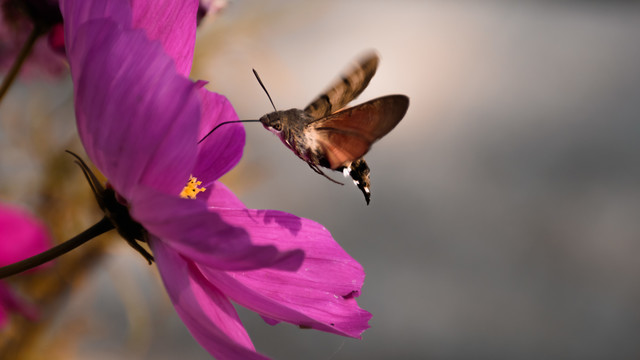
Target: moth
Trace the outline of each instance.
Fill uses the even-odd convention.
[[[362,192],[368,205],[371,197],[370,184],[370,170],[363,156],[368,152],[372,144],[390,132],[403,118],[408,108],[409,98],[404,95],[390,95],[377,98],[349,108],[343,108],[366,88],[376,71],[379,61],[378,54],[371,52],[363,56],[324,92],[303,109],[276,110],[263,116],[259,120],[265,128],[279,137],[282,142],[317,173],[336,183],[341,184],[324,173],[321,167],[343,172],[345,176],[350,176],[355,184]],[[267,91],[254,69],[257,80],[266,92]]]

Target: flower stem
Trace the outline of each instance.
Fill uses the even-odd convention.
[[[0,103],[4,97],[4,96],[17,76],[22,66],[29,55],[35,43],[39,36],[43,34],[42,29],[38,26],[34,26],[27,39],[25,43],[21,49],[18,55],[6,76],[3,80],[0,86]]]
[[[74,237],[42,253],[16,263],[6,266],[0,268],[0,279],[25,271],[43,264],[56,258],[74,249],[88,241],[106,232],[115,228],[109,219],[105,217],[93,226]]]

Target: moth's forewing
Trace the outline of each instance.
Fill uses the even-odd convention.
[[[337,169],[364,156],[370,148],[372,143],[384,136],[389,132],[400,122],[407,110],[409,101],[405,95],[391,95],[372,100],[325,117],[311,123],[307,126],[309,131],[315,131],[317,141],[321,147],[331,169]]]
[[[324,92],[311,102],[304,110],[314,118],[319,119],[335,112],[341,109],[348,103],[359,95],[367,86],[374,75],[378,66],[379,58],[375,52],[370,52],[365,55],[355,64],[350,68]]]

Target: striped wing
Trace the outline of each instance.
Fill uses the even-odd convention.
[[[379,58],[375,52],[370,52],[365,55],[324,92],[311,102],[304,110],[314,118],[319,119],[327,116],[341,109],[348,103],[359,95],[367,86],[377,69]]]

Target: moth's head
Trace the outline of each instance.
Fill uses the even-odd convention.
[[[283,123],[282,112],[278,111],[274,111],[276,112],[269,113],[263,116],[259,119],[260,121],[266,129],[279,136],[283,128]]]

